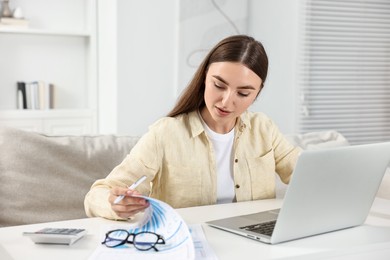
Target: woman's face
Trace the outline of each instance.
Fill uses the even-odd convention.
[[[227,133],[234,127],[236,120],[255,100],[259,92],[262,81],[258,75],[248,68],[240,63],[232,62],[217,62],[210,65],[206,75],[205,84],[205,90],[204,97],[206,106],[201,112],[203,119],[212,130],[219,133]]]

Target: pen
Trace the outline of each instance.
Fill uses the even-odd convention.
[[[130,186],[128,188],[129,190],[133,190],[134,189],[146,179],[146,176],[144,175],[141,177],[135,182]],[[114,204],[116,204],[120,202],[125,196],[126,195],[121,195],[119,196],[115,199]]]

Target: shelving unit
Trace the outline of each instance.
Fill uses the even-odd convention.
[[[55,36],[55,35],[59,36],[80,37],[90,37],[90,33],[86,31],[65,31],[49,30],[39,29],[19,28],[0,28],[0,33],[17,34],[22,34],[43,35],[51,35]]]
[[[0,28],[0,54],[2,58],[0,64],[0,124],[17,127],[28,130],[51,134],[92,134],[97,132],[97,62],[96,17],[97,11],[96,0],[43,0],[39,1],[23,0],[10,0],[11,9],[20,6],[29,22],[29,28]],[[46,110],[17,110],[16,82],[21,81],[30,82],[39,80],[55,85],[55,101],[54,109]]]
[[[88,134],[94,132],[93,126],[93,122],[96,121],[95,116],[92,110],[84,109],[71,109],[67,110],[57,109],[55,110],[28,110],[24,111],[16,110],[6,110],[0,111],[0,124],[14,127],[29,131],[32,131],[44,133],[52,135],[69,135]]]

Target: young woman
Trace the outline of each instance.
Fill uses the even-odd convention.
[[[265,114],[248,112],[248,107],[255,101],[263,87],[267,76],[268,59],[262,44],[251,37],[243,35],[235,35],[222,40],[207,55],[195,74],[192,80],[172,110],[167,116],[154,123],[129,154],[105,179],[97,180],[85,198],[85,208],[88,216],[99,216],[111,219],[126,219],[149,206],[147,200],[132,197],[132,195],[141,193],[164,201],[175,208],[271,198],[275,197],[275,172],[279,175],[283,182],[288,183],[297,159],[300,149],[291,145],[279,131],[277,127]],[[126,189],[142,175],[147,175],[147,180],[137,187],[138,192]],[[122,194],[125,198],[116,204],[115,199]]]

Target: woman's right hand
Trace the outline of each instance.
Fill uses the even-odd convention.
[[[148,201],[142,198],[133,197],[136,195],[142,195],[138,192],[133,190],[129,190],[126,188],[119,187],[115,187],[111,189],[109,198],[108,199],[112,209],[119,217],[124,218],[129,218],[142,211],[146,209],[150,205]],[[123,195],[125,196],[121,201],[116,204],[114,202],[117,198],[117,197]]]

